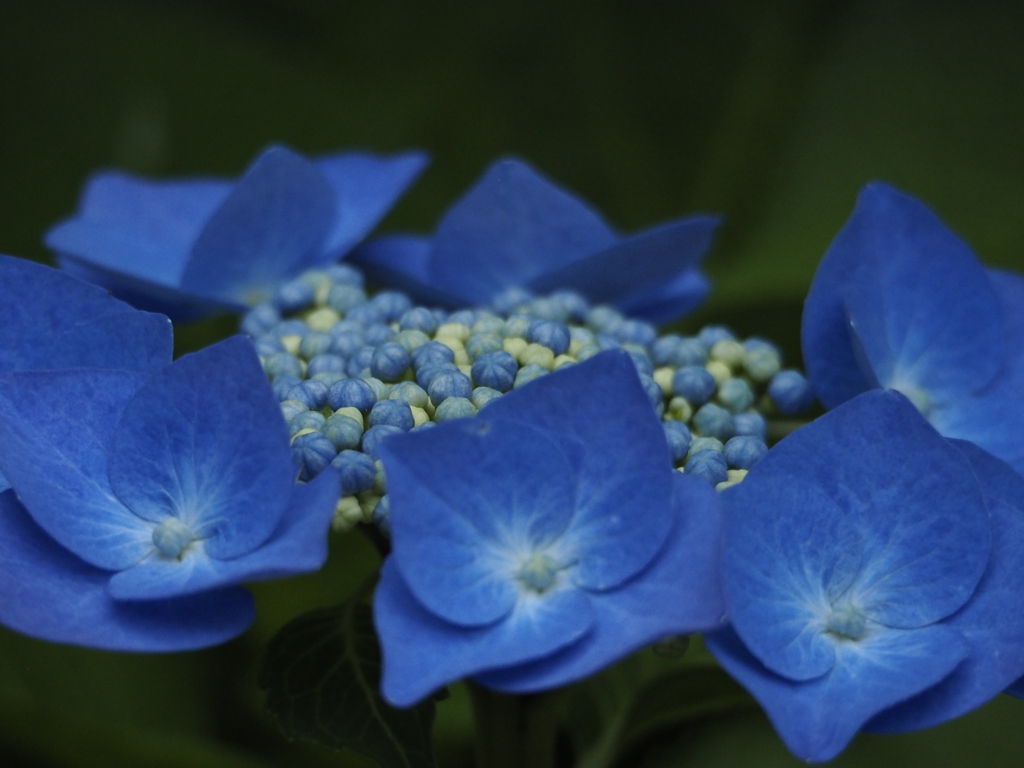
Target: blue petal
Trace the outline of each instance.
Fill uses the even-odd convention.
[[[347,253],[368,235],[428,164],[429,157],[423,152],[409,152],[389,157],[383,157],[361,152],[350,152],[317,158],[313,162],[334,190],[336,201],[336,209],[334,225],[326,241],[322,261],[333,261]]]
[[[96,567],[119,570],[136,564],[152,549],[152,526],[128,510],[112,491],[107,473],[107,455],[114,431],[126,404],[148,377],[144,374],[121,371],[78,369],[66,371],[10,373],[0,377],[0,466],[35,520],[60,543]]]
[[[240,305],[252,305],[270,297],[275,287],[285,279],[319,263],[325,243],[334,223],[336,201],[334,191],[316,166],[290,150],[277,147],[263,153],[205,225],[192,250],[180,284],[184,290],[201,296],[234,302]]]
[[[339,495],[339,477],[330,467],[309,484],[295,484],[286,514],[269,540],[256,550],[237,558],[226,560],[212,559],[201,545],[187,549],[181,559],[167,558],[154,554],[138,565],[116,574],[110,579],[108,590],[112,597],[119,600],[150,600],[190,594],[240,582],[271,579],[319,569],[327,559],[327,535]]]
[[[7,490],[11,487],[5,476],[0,471],[0,494]]]
[[[1019,472],[1024,472],[1024,400],[1005,396],[992,395],[988,396],[962,398],[944,407],[934,409],[928,419],[941,434],[947,437],[970,441],[1009,464]]]
[[[942,398],[974,391],[994,377],[1003,356],[1002,330],[994,295],[983,270],[968,247],[922,204],[885,185],[876,183],[864,187],[853,214],[831,245],[817,271],[805,305],[802,328],[804,358],[814,389],[826,407],[833,408],[871,386],[869,374],[859,367],[849,332],[849,320],[853,320],[878,378],[885,387],[913,380]]]
[[[194,649],[222,643],[241,633],[254,619],[253,598],[243,589],[223,590],[195,597],[133,604],[117,603],[106,594],[106,585],[111,573],[86,564],[55,543],[31,519],[12,493],[0,494],[0,559],[5,565],[0,571],[0,622],[17,631],[52,642],[68,643],[119,651],[173,651]]]
[[[381,683],[382,695],[393,705],[402,707],[414,704],[445,684],[500,666],[517,664],[552,653],[579,640],[593,623],[593,612],[586,597],[575,590],[557,590],[520,604],[513,613],[502,620],[488,626],[468,628],[449,624],[425,609],[418,603],[399,574],[393,557],[385,561],[374,601],[374,618],[382,649],[383,665]]]
[[[105,291],[48,267],[21,259],[0,255],[0,372],[77,367],[96,367],[143,371],[154,370],[170,363],[173,344],[171,325],[167,318],[136,310],[112,297]]]
[[[614,306],[625,315],[645,320],[656,325],[665,325],[691,312],[703,303],[710,291],[710,284],[707,278],[695,268],[682,273],[666,284],[632,293],[615,301]]]
[[[477,675],[477,680],[487,686],[509,692],[524,693],[557,687],[590,675],[625,655],[673,634],[688,634],[717,627],[724,618],[725,608],[719,584],[719,548],[721,513],[717,494],[707,482],[675,471],[674,498],[675,524],[666,545],[649,567],[618,589],[589,596],[596,616],[593,629],[578,642],[541,660]]]
[[[1007,353],[1003,368],[993,385],[999,387],[1000,391],[1019,398],[1024,390],[1024,278],[1019,274],[988,268],[987,273],[998,298],[1003,320]]]
[[[464,301],[431,284],[429,266],[432,244],[430,238],[407,235],[395,235],[375,238],[360,246],[347,257],[345,261],[357,265],[371,281],[402,291],[423,304],[453,307],[462,306]]]
[[[285,512],[295,473],[290,458],[287,427],[249,338],[235,337],[181,358],[146,382],[127,406],[112,440],[109,468],[111,486],[124,504],[141,517],[156,523],[171,514],[207,537],[204,548],[212,558],[234,558],[251,551],[269,537]]]
[[[558,372],[545,376],[488,404],[483,416],[494,419],[513,419],[543,427],[558,442],[573,461],[580,491],[571,530],[566,534],[588,553],[573,574],[577,584],[589,589],[607,589],[615,587],[645,567],[664,543],[672,524],[671,495],[671,474],[662,470],[671,466],[671,455],[660,423],[651,407],[628,353],[612,350]],[[623,503],[629,514],[618,514],[614,504]]]
[[[536,551],[552,548],[574,515],[576,484],[569,462],[547,433],[525,424],[494,419],[457,420],[428,431],[389,441],[379,447],[388,480],[394,562],[420,602],[440,617],[460,625],[488,624],[510,613],[518,598],[517,571]]]
[[[879,630],[860,642],[841,645],[836,664],[829,673],[809,681],[795,682],[776,675],[761,665],[744,647],[735,633],[729,628],[705,636],[705,643],[725,670],[747,688],[764,708],[783,741],[798,758],[810,762],[825,762],[839,754],[865,722],[878,712],[941,681],[967,655],[968,645],[957,632],[940,624],[912,630]]]
[[[962,715],[985,703],[1024,674],[1024,645],[1020,641],[1024,633],[1024,514],[1019,507],[1024,501],[1024,480],[1008,466],[970,443],[957,443],[970,461],[982,483],[992,517],[994,536],[993,552],[989,565],[970,602],[960,611],[945,621],[945,625],[959,632],[970,643],[970,655],[941,683],[875,717],[869,724],[870,731],[894,732],[926,728]]]
[[[503,160],[492,165],[472,189],[450,209],[440,223],[435,234],[430,283],[456,295],[469,304],[489,304],[492,297],[504,288],[525,285],[538,276],[613,245],[618,239],[596,212],[581,201],[552,183],[520,160]]]
[[[120,172],[109,172],[93,175],[84,191],[79,212],[75,217],[59,224],[47,233],[45,241],[50,248],[98,268],[139,278],[172,288],[180,283],[189,252],[206,221],[230,193],[232,186],[230,182],[214,179],[164,182],[141,180]]]
[[[572,288],[596,303],[613,302],[631,293],[659,287],[697,266],[710,246],[714,232],[720,222],[719,218],[711,216],[695,216],[654,227],[625,238],[607,248],[581,257],[556,269],[549,269],[528,282],[526,286],[537,292],[548,292],[563,288]]]
[[[888,626],[908,628],[926,625],[951,614],[966,603],[985,569],[990,548],[990,523],[979,486],[963,455],[929,426],[906,398],[892,391],[874,391],[830,412],[781,441],[727,497],[725,585],[731,620],[751,651],[770,668],[789,677],[807,679],[828,670],[827,658],[812,634],[823,630],[833,603],[850,601],[865,611],[870,618]],[[805,610],[818,616],[816,624],[785,626],[781,622],[796,620],[795,607],[782,612],[768,603],[774,590],[782,604],[801,601]],[[797,658],[788,658],[780,639],[784,635],[799,636],[808,630]],[[803,583],[818,589],[803,591]]]

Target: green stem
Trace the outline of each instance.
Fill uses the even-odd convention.
[[[562,701],[561,691],[521,696],[498,693],[470,681],[468,685],[471,695],[476,723],[477,753],[477,768],[554,768],[556,739],[559,725],[558,710]]]

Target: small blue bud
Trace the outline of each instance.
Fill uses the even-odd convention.
[[[339,264],[333,264],[327,267],[326,271],[331,281],[337,284],[347,284],[362,287],[364,283],[364,278],[361,271],[346,264],[343,263]]]
[[[599,333],[613,333],[624,320],[623,315],[612,307],[605,305],[599,305],[591,309],[588,313],[586,319],[586,324]]]
[[[596,335],[590,329],[580,326],[573,326],[569,327],[571,342],[577,342],[581,347],[591,345],[597,346]]]
[[[495,399],[501,397],[503,393],[495,389],[485,386],[481,386],[474,389],[471,397],[471,401],[478,410],[482,408],[488,403]]]
[[[503,336],[505,325],[505,319],[494,315],[489,314],[482,316],[472,327],[473,334],[489,334],[497,336],[500,338]]]
[[[389,425],[397,427],[403,431],[409,431],[414,425],[414,418],[409,404],[403,401],[387,399],[379,401],[372,407],[368,421],[371,428],[378,425]]]
[[[691,456],[686,463],[684,472],[705,478],[713,485],[724,482],[728,479],[728,469],[726,460],[723,454],[717,451],[709,450],[704,450]]]
[[[724,447],[723,442],[713,437],[697,437],[692,440],[686,456],[696,455],[699,452],[708,450],[715,451],[719,453],[724,453]]]
[[[287,394],[291,388],[303,381],[299,377],[288,374],[282,374],[275,378],[272,385],[273,392],[280,402],[288,399]]]
[[[378,347],[371,358],[370,369],[373,376],[384,381],[397,381],[412,364],[411,356],[400,344],[393,342],[387,342]]]
[[[739,378],[729,378],[719,387],[717,396],[719,401],[729,410],[733,413],[738,413],[748,410],[754,403],[754,394],[746,380]]]
[[[525,385],[538,378],[548,373],[547,369],[540,365],[535,363],[531,363],[521,368],[517,373],[514,380],[513,388],[518,388]]]
[[[291,456],[293,464],[300,468],[299,476],[301,480],[308,481],[320,473],[336,456],[336,450],[334,446],[326,436],[319,432],[312,432],[297,436],[291,444]]]
[[[483,355],[499,351],[503,349],[503,341],[500,335],[489,333],[473,333],[467,341],[465,345],[466,353],[470,360],[474,362]]]
[[[417,369],[416,376],[416,381],[423,389],[428,389],[434,378],[442,373],[451,372],[462,372],[453,363],[447,362],[432,362]]]
[[[697,337],[706,349],[710,349],[718,342],[724,340],[734,340],[735,336],[728,328],[721,326],[710,325],[702,328]]]
[[[475,416],[477,412],[477,408],[468,398],[462,397],[447,397],[437,408],[435,414],[435,422],[441,423],[455,419],[462,418],[469,418]]]
[[[468,376],[457,370],[453,371],[448,370],[440,373],[434,377],[427,387],[428,395],[435,406],[439,406],[445,400],[450,397],[470,398],[473,388],[472,383]]]
[[[294,400],[298,400],[304,403],[312,410],[318,410],[322,408],[327,404],[328,396],[328,387],[320,381],[314,380],[305,380],[294,386],[288,391],[286,399]]]
[[[358,377],[364,375],[364,372],[369,371],[369,367],[376,351],[376,347],[368,346],[363,346],[352,355],[349,359],[346,368],[348,375],[352,377]]]
[[[531,302],[533,298],[533,294],[527,289],[518,286],[514,286],[501,291],[493,298],[491,306],[500,314],[507,315],[517,310],[518,308]]]
[[[361,331],[355,331],[350,330],[339,333],[332,332],[333,341],[330,351],[346,359],[352,356],[365,345],[363,335]]]
[[[743,367],[752,380],[759,382],[769,381],[781,368],[781,355],[777,348],[769,343],[759,339],[748,339],[744,344],[745,354],[743,360]]]
[[[526,338],[530,327],[533,323],[534,319],[528,315],[520,314],[513,314],[505,322],[503,334],[503,338],[519,337]]]
[[[571,320],[577,322],[582,322],[585,318],[590,310],[589,302],[580,294],[574,291],[566,289],[561,289],[552,293],[550,298],[562,306],[564,315],[564,320]]]
[[[754,437],[746,436],[737,436],[728,440],[724,448],[724,454],[729,468],[736,469],[750,469],[767,454],[768,448],[762,441]]]
[[[377,448],[381,441],[391,436],[404,434],[404,430],[392,425],[381,424],[369,428],[363,435],[361,446],[363,452],[375,460],[379,458],[377,454]]]
[[[336,285],[329,290],[327,297],[327,304],[340,313],[347,314],[355,307],[366,303],[366,294],[360,286],[342,283]]]
[[[618,349],[622,347],[621,343],[613,336],[607,333],[601,332],[597,332],[596,337],[597,343],[601,350],[604,351],[612,349]]]
[[[275,292],[273,302],[276,308],[283,313],[293,313],[307,307],[313,303],[315,294],[314,288],[307,282],[299,277],[279,286]]]
[[[527,337],[529,341],[540,344],[552,350],[555,355],[565,354],[568,350],[571,338],[568,328],[565,323],[553,320],[536,320],[529,326]]]
[[[399,400],[406,403],[410,406],[422,408],[426,408],[428,401],[428,394],[423,388],[414,382],[407,381],[396,384],[390,392],[388,398],[391,400]]]
[[[266,334],[255,339],[254,344],[257,354],[262,357],[268,357],[276,353],[286,351],[285,347],[278,337],[270,334]]]
[[[242,332],[254,337],[258,337],[272,330],[281,320],[280,312],[270,303],[262,303],[247,312],[244,317],[240,328]]]
[[[386,534],[390,534],[390,501],[388,495],[384,495],[379,500],[372,513],[372,522]]]
[[[281,412],[286,422],[290,422],[297,414],[309,411],[308,407],[303,401],[291,400],[286,399],[281,404]]]
[[[376,472],[374,460],[364,453],[353,450],[342,450],[330,463],[338,470],[341,478],[342,496],[350,496],[370,489],[374,482]]]
[[[393,340],[396,333],[392,327],[384,323],[376,323],[366,328],[364,335],[364,341],[367,346],[379,346]]]
[[[434,334],[439,326],[437,318],[429,309],[422,307],[414,307],[405,311],[399,319],[399,327],[403,330],[418,330],[429,335]]]
[[[672,457],[673,462],[676,463],[683,461],[686,457],[692,440],[692,436],[688,427],[681,422],[673,420],[663,422],[663,427]]]
[[[413,329],[399,331],[392,340],[397,343],[401,344],[404,349],[411,354],[416,349],[428,343],[430,339],[428,335],[421,331]]]
[[[366,302],[352,307],[346,312],[346,318],[360,322],[367,327],[375,324],[384,322],[384,312],[378,307]]]
[[[339,355],[327,353],[329,354],[319,354],[309,360],[306,373],[310,379],[321,373],[337,373],[342,374],[346,369],[346,363],[344,358]]]
[[[312,331],[303,336],[299,349],[299,353],[308,360],[320,354],[330,352],[334,338],[330,333],[318,331]]]
[[[337,410],[346,407],[354,407],[364,414],[368,413],[377,400],[374,390],[365,380],[357,378],[350,378],[339,381],[328,390],[328,402],[333,410]]]
[[[437,423],[433,421],[427,421],[413,428],[410,432],[416,432],[436,427]]]
[[[273,328],[271,332],[278,337],[291,336],[297,336],[301,337],[312,331],[303,320],[296,318],[290,318],[281,321],[278,325]]]
[[[377,400],[386,399],[390,391],[390,386],[375,377],[369,376],[360,377],[371,387]]]
[[[413,303],[409,297],[403,292],[393,291],[383,291],[374,296],[371,303],[381,310],[384,314],[384,322],[389,323],[397,320],[413,307]]]
[[[291,436],[295,436],[300,431],[304,429],[311,429],[320,431],[327,420],[321,412],[312,410],[308,410],[297,414],[288,421],[288,428]]]
[[[684,398],[694,406],[699,406],[707,402],[715,393],[717,385],[713,376],[703,366],[688,366],[677,369],[673,377],[672,384],[673,394]]]
[[[301,379],[304,373],[304,367],[302,361],[297,357],[286,352],[278,352],[264,359],[264,369],[268,376],[273,379],[280,375],[285,374],[297,377]]]
[[[644,321],[630,318],[624,320],[614,329],[613,333],[617,339],[623,343],[631,343],[638,344],[646,348],[653,344],[657,337],[657,331],[655,327]]]
[[[454,359],[454,352],[446,345],[436,341],[430,341],[412,352],[411,356],[414,367],[418,370],[422,367],[428,364],[447,363],[453,363]]]
[[[321,382],[329,389],[334,383],[348,377],[343,370],[341,371],[320,371],[312,374],[311,378]]]
[[[673,361],[676,349],[682,344],[683,339],[678,334],[670,334],[660,337],[655,340],[651,346],[651,356],[656,366],[661,367],[675,365]]]
[[[340,413],[336,413],[327,419],[320,431],[325,435],[338,450],[355,449],[359,446],[364,429],[355,419]]]
[[[798,415],[806,411],[813,405],[814,396],[810,386],[805,377],[796,370],[784,370],[775,375],[771,380],[768,389],[768,395],[780,412],[786,415]]]
[[[652,361],[646,352],[641,348],[629,343],[626,349],[630,356],[638,373],[650,377],[653,375],[654,369]]]
[[[762,414],[755,412],[748,412],[733,415],[734,434],[738,436],[748,436],[753,437],[765,442],[767,433],[767,426]]]
[[[478,319],[478,311],[474,309],[462,309],[450,314],[445,322],[448,324],[457,324],[464,325],[471,328]]]
[[[649,400],[656,410],[658,406],[663,404],[663,392],[659,384],[649,375],[640,372],[639,377]]]
[[[732,415],[726,410],[712,403],[707,403],[699,408],[693,417],[693,424],[701,436],[717,438],[722,441],[728,440],[734,433]]]
[[[519,367],[517,362],[511,354],[502,350],[481,355],[472,366],[471,372],[474,383],[478,386],[491,388],[505,393],[512,388]]]
[[[562,305],[550,297],[546,296],[544,297],[537,297],[532,300],[528,307],[528,313],[534,317],[543,320],[549,320],[563,322],[569,319],[568,314]]]

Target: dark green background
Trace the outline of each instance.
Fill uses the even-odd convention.
[[[626,231],[696,210],[724,212],[727,220],[707,265],[716,289],[697,321],[724,320],[743,332],[773,336],[795,356],[800,303],[822,252],[849,212],[859,187],[868,179],[885,179],[929,202],[988,262],[1024,270],[1024,17],[1007,2],[781,1],[645,3],[463,2],[189,1],[0,0],[0,252],[45,260],[40,234],[73,210],[82,181],[95,168],[116,165],[152,175],[238,174],[264,145],[277,140],[310,154],[357,146],[386,152],[417,146],[432,152],[434,165],[385,222],[385,228],[430,230],[440,213],[499,154],[519,154],[589,200]],[[327,751],[285,744],[262,714],[254,680],[263,644],[278,626],[301,611],[341,599],[375,558],[360,539],[338,539],[329,568],[317,575],[258,587],[260,623],[239,641],[209,652],[158,657],[115,655],[52,646],[0,632],[0,759],[6,764],[87,766],[346,765]],[[1024,749],[1024,704],[1004,698],[970,717],[934,731],[903,737],[861,737],[838,765],[1019,766]],[[647,758],[651,766],[794,765],[759,717],[744,715],[663,741]],[[467,707],[459,689],[440,709],[439,735],[443,757],[455,765],[466,760]],[[187,331],[188,344],[201,343],[209,327]]]

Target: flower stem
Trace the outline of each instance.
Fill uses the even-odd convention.
[[[477,751],[477,768],[520,768],[525,765],[534,768],[554,768],[556,739],[559,725],[558,710],[562,701],[561,690],[529,695],[513,695],[496,692],[468,680],[476,723]]]

